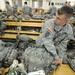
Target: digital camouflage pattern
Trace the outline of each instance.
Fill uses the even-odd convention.
[[[4,20],[0,19],[0,35],[3,35],[4,31],[3,33],[3,30],[6,29],[7,26],[5,22],[2,21]]]
[[[54,64],[53,57],[48,53],[50,52],[48,52],[43,48],[37,48],[35,47],[31,48],[33,47],[28,47],[23,54],[23,59],[25,62],[24,61],[26,71],[29,73],[30,72],[41,70],[43,70],[47,73],[49,73],[51,71],[55,70],[56,66]]]
[[[10,66],[15,58],[16,60],[17,54],[17,50],[12,47],[5,47],[5,45],[6,43],[1,40],[0,41],[0,64],[5,65],[4,64],[4,63],[8,63]],[[0,65],[0,66],[1,66],[2,65]]]
[[[74,37],[72,37],[73,35],[72,27],[68,23],[62,27],[63,26],[57,25],[55,24],[53,20],[54,19],[49,19],[51,20],[46,21],[43,27],[42,28],[42,33],[41,33],[36,41],[36,47],[30,47],[26,49],[23,55],[23,56],[25,63],[25,67],[27,70],[29,72],[43,69],[47,73],[54,70],[56,67],[57,66],[55,66],[53,61],[56,59],[60,58],[64,59],[63,62],[64,64],[66,61],[67,57],[65,56],[67,48],[67,44],[70,39]],[[50,31],[46,28],[48,28],[49,25],[52,31]]]

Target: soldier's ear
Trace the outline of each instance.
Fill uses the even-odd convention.
[[[67,22],[70,22],[70,19],[67,19]]]

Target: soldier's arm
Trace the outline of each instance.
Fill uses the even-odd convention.
[[[13,12],[13,8],[10,6],[7,8],[12,12]]]
[[[59,59],[59,57],[57,53],[56,49],[54,45],[54,43],[52,39],[53,38],[48,38],[44,37],[44,41],[43,39],[44,43],[44,45],[47,51],[52,55],[55,60]]]
[[[41,41],[39,41],[42,38],[43,41],[43,43],[48,52],[53,55],[54,59],[59,59],[58,53],[57,55],[56,48],[55,49],[54,42],[53,42],[54,32],[53,32],[53,25],[52,25],[51,20],[46,21],[44,24],[42,28],[42,34],[40,35],[37,41],[38,44],[40,44]],[[41,35],[43,35],[41,36]],[[40,38],[40,37],[42,37]]]
[[[55,64],[60,64],[61,66],[62,62],[62,59],[60,58],[59,57],[57,53],[56,48],[53,41],[54,34],[53,29],[54,26],[51,21],[52,20],[48,21],[50,20],[46,21],[42,28],[42,34],[40,34],[40,35],[36,41],[36,44],[39,46],[44,45],[44,46],[49,53],[53,56],[55,61],[54,60]]]
[[[47,30],[47,29],[51,31],[52,33],[53,29],[52,30],[53,26],[51,22],[53,20],[47,20],[43,25],[42,29],[41,27],[41,32],[43,32]]]
[[[42,41],[44,41],[44,45],[48,52],[52,55],[53,55],[54,59],[59,59],[59,57],[56,51],[56,48],[55,48],[53,40],[54,34],[53,30],[51,25],[49,25],[45,24],[44,27],[43,32],[43,36],[44,40]]]
[[[59,57],[63,59],[63,57],[65,53],[65,52],[67,49],[67,44],[69,40],[68,40],[66,36],[66,40],[65,38],[57,47],[57,49]]]

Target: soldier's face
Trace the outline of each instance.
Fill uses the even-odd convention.
[[[67,23],[67,19],[65,15],[65,14],[60,15],[57,13],[56,12],[56,17],[54,18],[54,22],[55,24],[63,26],[63,25]]]
[[[9,6],[7,5],[9,4],[5,3],[6,6]]]

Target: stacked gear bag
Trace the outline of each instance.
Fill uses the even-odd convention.
[[[0,41],[0,67],[6,67],[11,65],[14,59],[16,59],[17,55],[17,50],[12,47],[13,46],[9,47],[6,47],[6,43],[1,40]]]
[[[67,60],[69,65],[74,72],[75,72],[75,40],[73,39],[68,42],[68,46],[67,49],[68,47],[67,54]]]
[[[23,54],[22,60],[23,58],[24,62],[25,68],[27,72],[27,73],[41,70],[44,70],[47,75],[48,73],[54,71],[56,68],[56,66],[55,66],[53,58],[50,54],[51,53],[49,53],[43,48],[32,47],[28,47]]]
[[[69,65],[74,72],[75,72],[75,51],[68,54],[68,61]]]
[[[6,29],[7,26],[5,22],[4,23],[2,19],[0,19],[0,35],[3,35],[4,34],[3,30]]]
[[[33,39],[31,37],[30,39],[28,35],[20,34],[18,36],[17,34],[17,39],[15,45],[16,50],[17,48],[18,54],[17,59],[20,60],[22,59],[22,53],[26,50],[24,49],[28,48],[28,46],[33,46]]]

